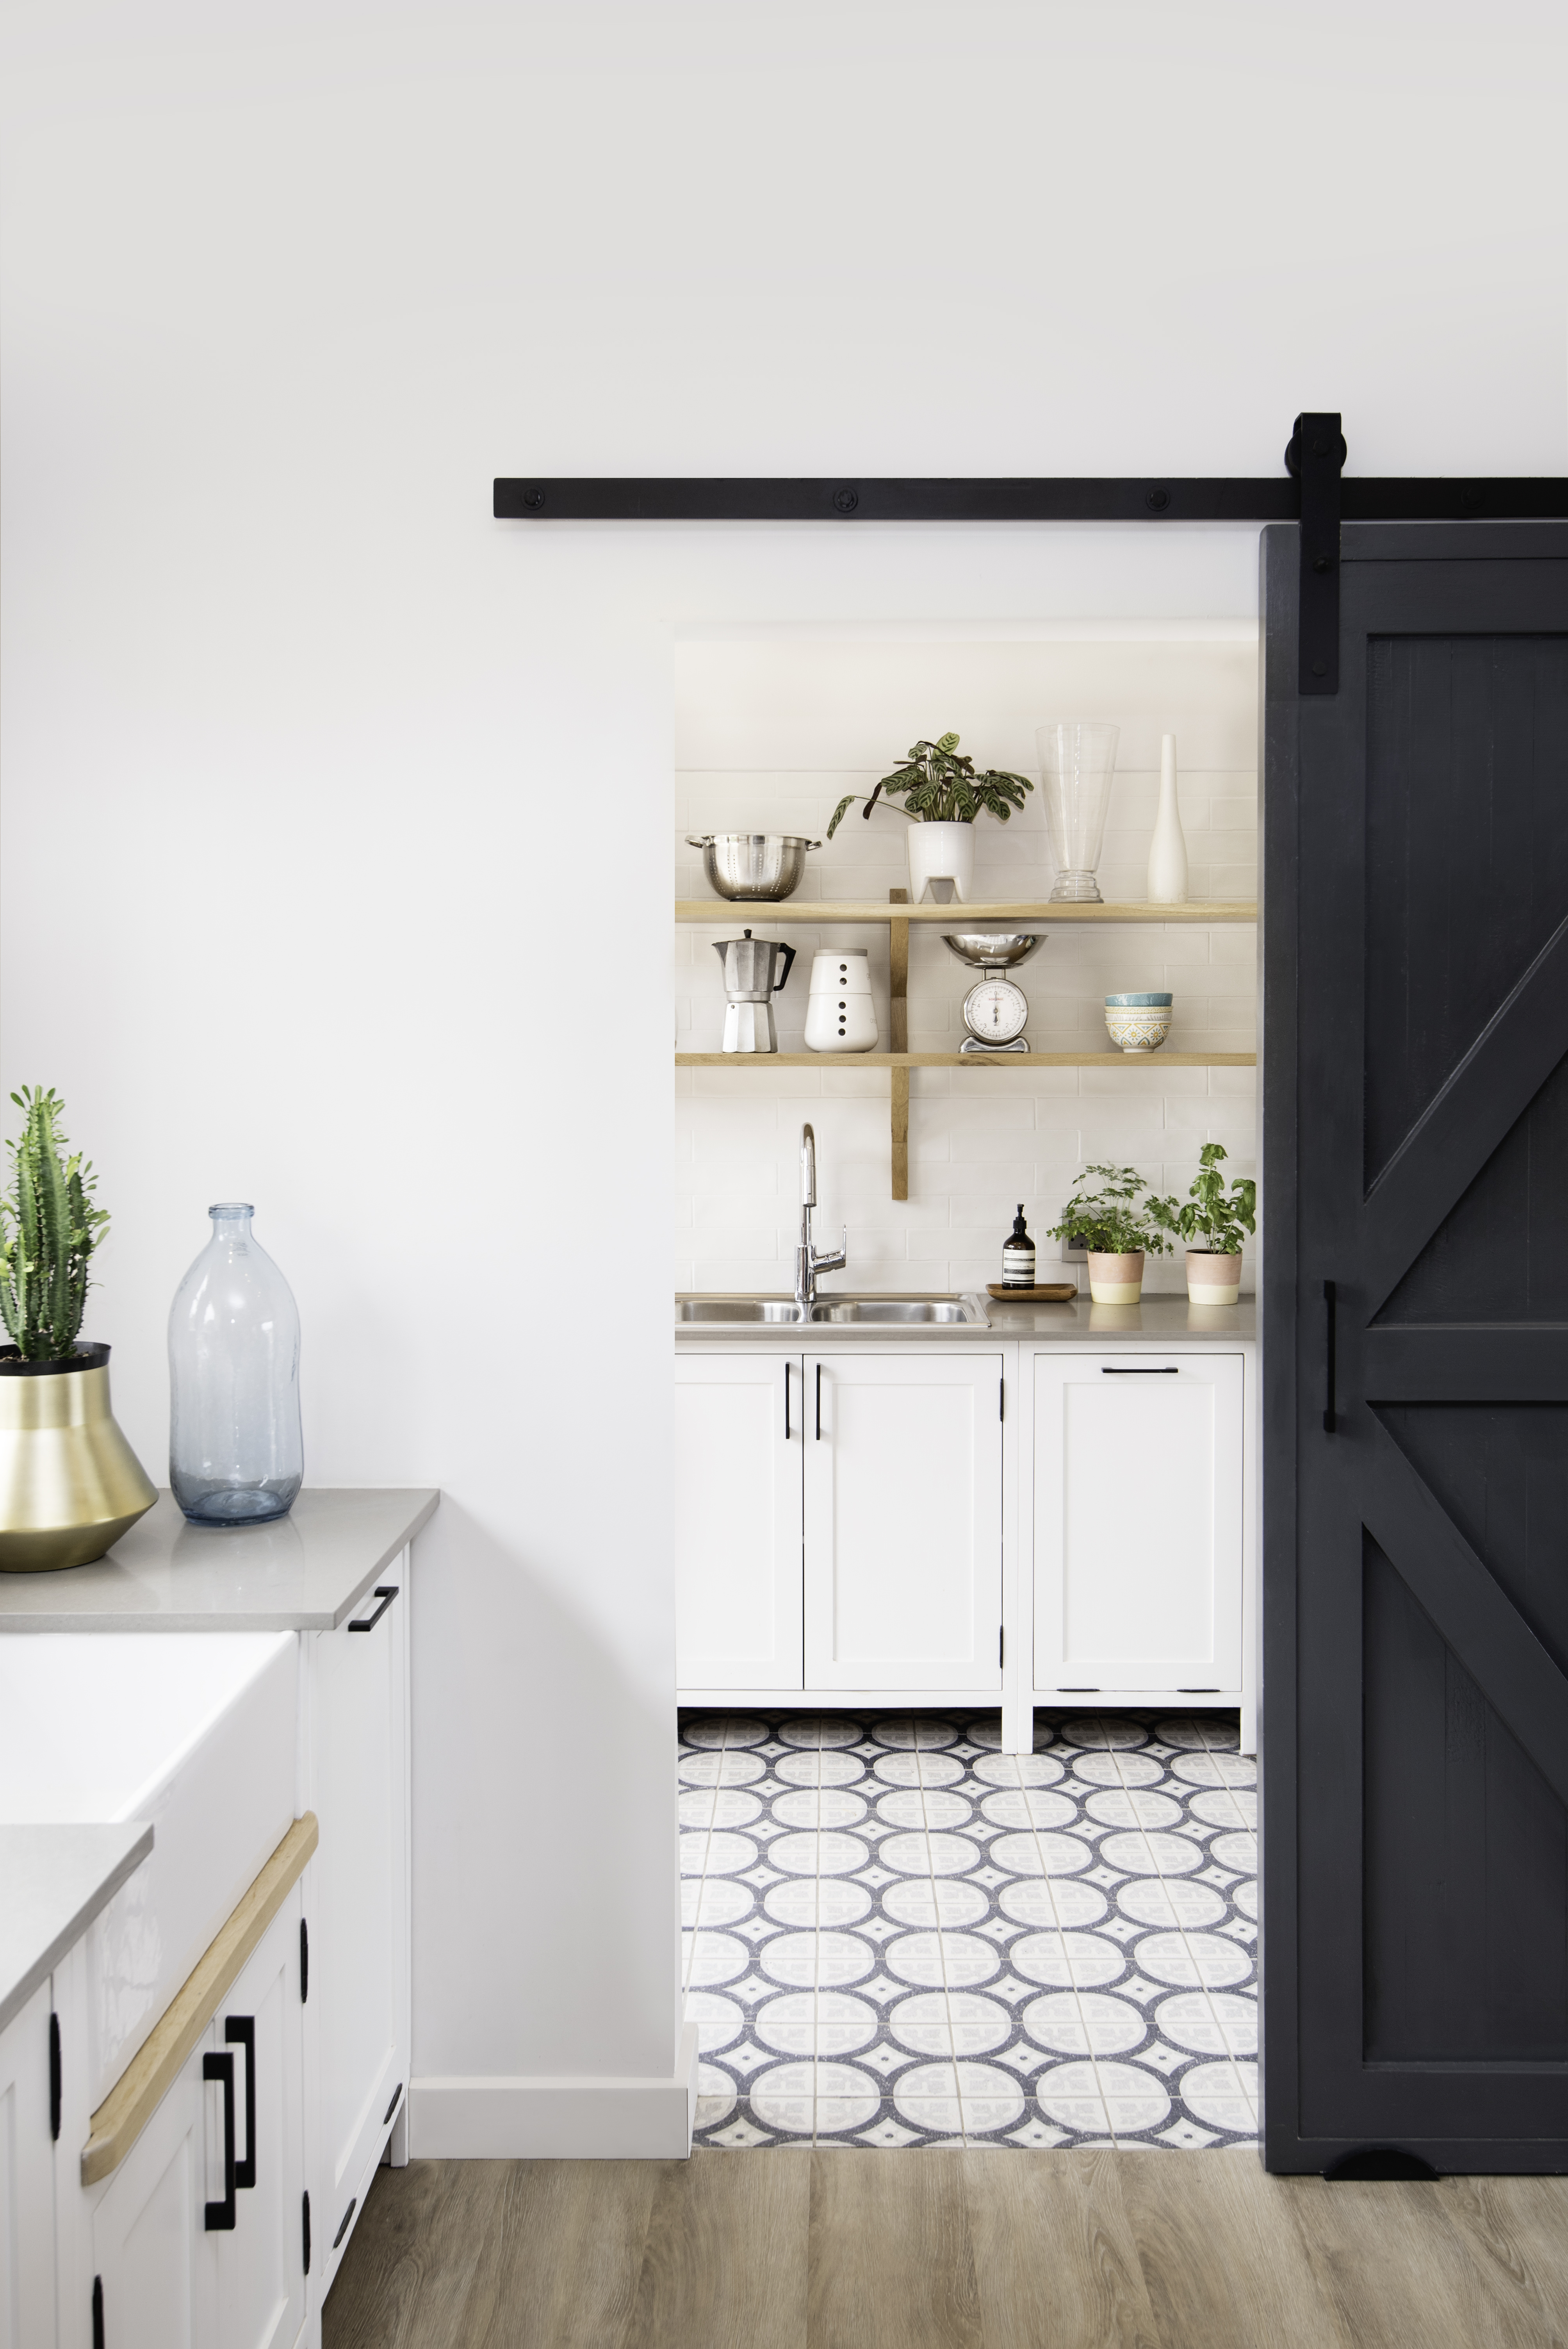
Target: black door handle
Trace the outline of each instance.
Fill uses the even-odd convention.
[[[373,1595],[382,1602],[367,1618],[350,1620],[346,1629],[351,1632],[368,1632],[375,1628],[398,1594],[398,1586],[376,1586]]]
[[[821,1386],[822,1366],[820,1361],[816,1366],[815,1398],[815,1440],[820,1441],[821,1436]]]
[[[784,1365],[784,1438],[787,1443],[790,1440],[789,1390],[789,1364],[787,1359]]]
[[[219,2081],[222,2083],[224,2105],[224,2169],[225,2193],[222,2200],[205,2202],[205,2230],[234,2230],[237,2216],[236,2193],[234,2084],[234,2060],[232,2053],[208,2053],[203,2055],[202,2073],[204,2082]]]
[[[1172,1365],[1152,1366],[1114,1366],[1101,1364],[1102,1375],[1179,1375],[1179,1366]]]
[[[255,2059],[255,2022],[252,2016],[230,2016],[225,2018],[224,2035],[226,2043],[241,2044],[244,2047],[244,2072],[246,2106],[245,2154],[235,2163],[235,2186],[242,2190],[253,2189],[256,2184]]]
[[[1323,1288],[1326,1314],[1326,1382],[1323,1423],[1325,1432],[1336,1433],[1336,1283],[1326,1278]]]

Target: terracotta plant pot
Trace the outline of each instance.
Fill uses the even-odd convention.
[[[1112,1254],[1090,1252],[1088,1257],[1092,1302],[1100,1304],[1127,1305],[1140,1302],[1145,1259],[1144,1251]]]
[[[1189,1302],[1207,1306],[1233,1306],[1239,1299],[1243,1259],[1241,1253],[1222,1254],[1188,1247],[1185,1258]]]

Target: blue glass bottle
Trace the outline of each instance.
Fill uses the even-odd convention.
[[[187,1272],[171,1306],[169,1326],[171,1416],[170,1475],[173,1495],[188,1519],[199,1525],[233,1526],[280,1517],[288,1512],[303,1481],[303,1442],[299,1400],[300,1325],[289,1285],[251,1233],[252,1206],[245,1202],[211,1206],[212,1237]]]

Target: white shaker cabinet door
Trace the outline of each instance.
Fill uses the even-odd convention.
[[[692,1356],[678,1358],[676,1366],[675,1500],[677,1684],[682,1692],[708,1689],[797,1690],[802,1688],[801,1474],[802,1371],[799,1357]]]
[[[919,1358],[869,1356],[845,1350],[805,1360],[806,1677],[811,1689],[913,1691],[996,1690],[1001,1683],[1002,1495],[1002,1358],[966,1350]]]
[[[315,1636],[310,1662],[315,1807],[321,1838],[311,1866],[305,1912],[309,1933],[309,1998],[317,2073],[312,2170],[313,2292],[322,2296],[329,2288],[406,2094],[409,2046],[407,1640],[409,1553],[406,1548],[380,1575],[344,1625]]]
[[[299,1920],[301,1897],[296,1884],[222,2002],[215,2024],[218,2039],[235,2057],[238,2183],[235,2228],[217,2240],[218,2349],[292,2349],[306,2316],[302,2199],[304,2187]]]
[[[0,2349],[33,2349],[33,2344],[53,2344],[56,2335],[53,2154],[51,2124],[50,1986],[46,1980],[0,2036]]]
[[[1235,1692],[1240,1688],[1243,1533],[1243,1364],[1240,1355],[1085,1353],[1035,1357],[1034,1513],[1037,1690]]]
[[[218,2250],[232,2238],[206,2227],[208,2205],[221,2209],[226,2199],[224,2090],[220,2079],[203,2079],[205,2058],[221,2053],[238,2058],[240,2050],[221,2047],[221,2026],[210,2025],[98,2200],[91,2218],[93,2338],[114,2349],[216,2349]]]

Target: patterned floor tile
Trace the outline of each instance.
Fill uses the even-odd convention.
[[[1038,1717],[1033,1754],[1003,1754],[997,1716],[714,1714],[684,1720],[679,1752],[684,1982],[700,2044],[697,2142],[737,2152],[782,2145],[1017,2147],[1121,2143],[1193,2152],[1243,2143],[1257,2136],[1255,1768],[1226,1715]]]

